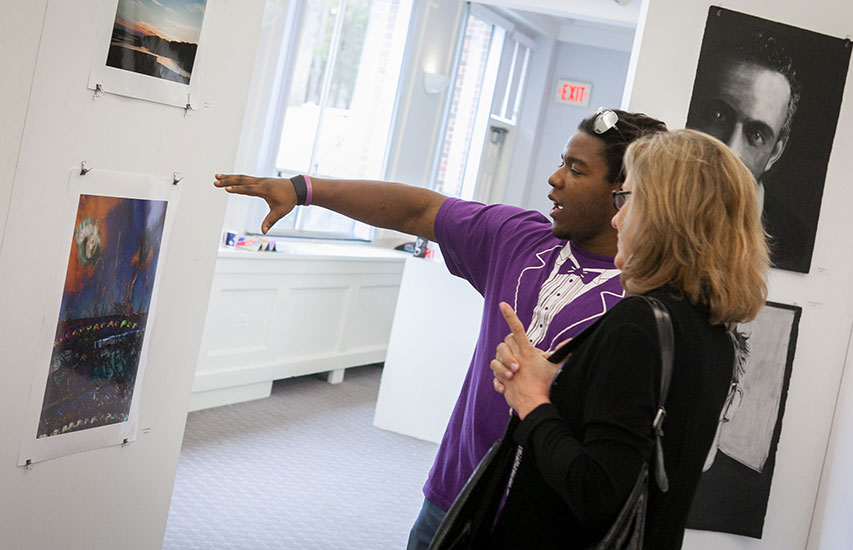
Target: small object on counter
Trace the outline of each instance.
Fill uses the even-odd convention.
[[[413,253],[414,247],[415,246],[414,242],[406,242],[395,247],[395,250],[401,251],[409,253]]]
[[[228,231],[223,233],[223,242],[225,246],[231,247],[235,246],[236,238],[236,233]]]
[[[413,256],[422,258],[427,257],[429,240],[419,237],[415,241],[412,252]]]
[[[257,251],[268,251],[272,252],[276,251],[276,241],[259,237],[247,237],[239,237],[236,239],[235,246],[238,249]]]

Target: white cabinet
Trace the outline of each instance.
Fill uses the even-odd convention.
[[[331,371],[330,381],[341,381],[344,368],[384,361],[406,254],[364,245],[331,244],[310,242],[289,244],[279,241],[279,252],[253,252],[225,249],[219,251],[190,406],[194,410],[268,396],[274,379]]]
[[[462,385],[477,340],[484,299],[468,282],[450,274],[443,262],[409,257],[406,264],[379,391],[374,421],[376,427],[438,443],[441,439]]]

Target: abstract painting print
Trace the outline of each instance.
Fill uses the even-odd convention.
[[[167,201],[138,199],[82,194],[79,198],[58,319],[36,437],[43,438],[124,422],[128,419],[138,371],[164,232]]]

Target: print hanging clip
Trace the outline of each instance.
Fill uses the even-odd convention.
[[[189,116],[190,111],[193,109],[192,105],[191,94],[187,93],[187,100],[186,105],[184,109],[184,118],[188,118]]]
[[[92,169],[87,162],[87,161],[83,160],[82,162],[81,160],[81,166],[80,175],[85,175],[89,173]]]

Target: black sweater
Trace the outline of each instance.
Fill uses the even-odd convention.
[[[643,460],[651,454],[653,439],[651,425],[656,411],[660,380],[660,352],[655,321],[650,307],[640,298],[625,298],[597,323],[561,369],[551,389],[551,403],[540,406],[528,414],[515,433],[515,439],[522,447],[521,457],[508,497],[493,532],[493,548],[583,548],[599,539],[616,516],[635,481]],[[714,437],[721,408],[728,391],[734,357],[733,346],[723,326],[709,323],[707,309],[695,306],[666,290],[649,293],[665,303],[672,318],[675,341],[673,374],[666,409],[663,444],[670,490],[661,494],[652,478],[646,524],[646,550],[680,549],[688,513],[704,461]]]

